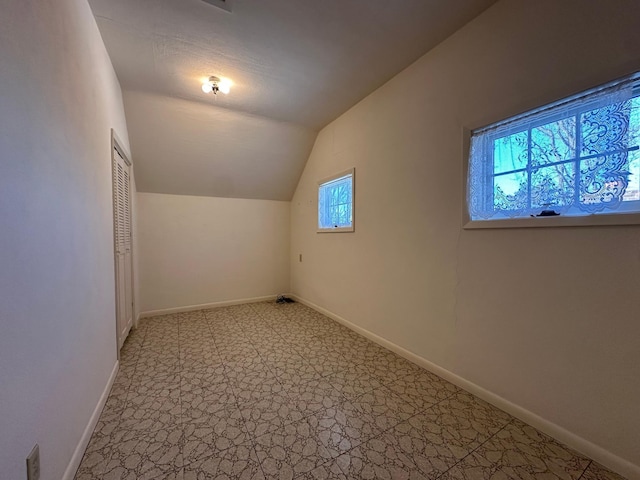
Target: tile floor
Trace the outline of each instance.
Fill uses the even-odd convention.
[[[106,480],[313,479],[555,479],[612,480],[621,478],[531,427],[301,304],[258,303],[156,317],[142,321],[123,346],[120,370],[77,473],[76,480],[102,479]]]

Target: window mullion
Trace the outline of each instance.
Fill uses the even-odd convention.
[[[491,179],[490,190],[489,192],[484,192],[484,201],[485,203],[490,201],[490,205],[492,213],[495,214],[496,211],[495,206],[495,181],[496,177],[495,172],[495,150],[493,147],[495,139],[491,139],[491,142],[485,142],[484,147],[486,151],[490,151],[492,161],[490,165],[491,169],[490,173]],[[486,165],[483,172],[485,175],[489,174],[486,170],[487,166]],[[483,205],[484,212],[488,210],[487,205]],[[488,149],[490,145],[492,148]]]
[[[575,156],[574,185],[574,207],[578,207],[580,204],[580,163],[581,141],[581,130],[580,128],[581,112],[578,112],[575,117],[576,118],[575,125],[575,149],[576,147]]]
[[[531,167],[532,157],[531,153],[532,141],[532,129],[530,128],[528,129],[527,148],[527,188],[528,192],[527,199],[527,211],[530,212],[532,207],[532,171]]]
[[[527,171],[527,167],[519,169],[497,173],[492,176],[497,177],[516,173],[525,172]],[[559,163],[564,163],[562,162],[556,162]]]

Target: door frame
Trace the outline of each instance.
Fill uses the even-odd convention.
[[[114,178],[115,151],[117,150],[120,155],[130,169],[129,182],[130,227],[131,240],[131,288],[132,310],[132,322],[131,329],[136,328],[138,321],[135,311],[136,311],[135,284],[134,239],[133,231],[134,221],[134,212],[132,199],[133,195],[132,184],[131,178],[132,178],[133,165],[130,159],[130,156],[123,146],[123,142],[121,141],[113,128],[111,130],[111,139],[110,160],[111,166],[112,206],[113,228],[112,232],[114,265],[115,310],[116,351],[118,360],[120,360],[120,353],[118,317],[118,299],[119,295],[118,290],[118,265],[117,250],[116,227],[115,197],[116,193]]]

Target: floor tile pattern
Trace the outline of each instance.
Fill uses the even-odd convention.
[[[257,480],[306,480],[357,479],[410,480],[429,479],[456,480],[505,479],[619,480],[623,478],[496,408],[301,304],[278,304],[265,302],[153,317],[142,321],[125,342],[121,354],[120,370],[78,470],[76,480],[140,480],[151,479],[190,480],[230,479]]]

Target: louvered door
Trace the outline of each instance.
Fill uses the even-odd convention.
[[[121,347],[131,328],[133,320],[132,263],[131,207],[130,188],[130,165],[120,153],[117,148],[113,150],[113,186],[114,208],[115,259],[116,281],[116,307],[118,346]]]

